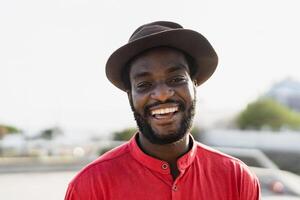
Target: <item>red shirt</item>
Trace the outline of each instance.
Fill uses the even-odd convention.
[[[142,151],[138,146],[134,137],[129,142],[105,154],[84,168],[70,183],[65,198],[65,200],[142,200],[197,200],[201,199],[206,200],[256,200],[260,199],[260,189],[257,177],[249,171],[248,167],[238,159],[231,157],[195,141],[190,151],[178,159],[177,163],[180,175],[173,181],[168,163],[149,156]]]

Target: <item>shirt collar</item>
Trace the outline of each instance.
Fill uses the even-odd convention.
[[[144,153],[140,148],[137,143],[137,137],[139,133],[138,133],[133,137],[132,137],[129,143],[130,152],[133,157],[139,162],[143,165],[152,170],[159,172],[163,174],[170,174],[170,168],[169,164],[165,161],[152,157]],[[197,150],[196,143],[193,137],[192,137],[190,133],[189,135],[192,141],[192,148],[185,154],[178,159],[177,162],[178,170],[183,171],[190,166],[193,162],[195,158]]]

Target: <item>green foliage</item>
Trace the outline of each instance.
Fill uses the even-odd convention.
[[[117,131],[113,133],[113,138],[114,140],[123,141],[128,141],[137,131],[137,129],[135,128],[127,128],[120,131]]]
[[[17,128],[13,126],[5,125],[0,125],[0,129],[4,131],[2,132],[5,132],[9,134],[12,133],[20,133],[20,130]]]
[[[248,105],[247,108],[240,113],[237,118],[236,121],[237,126],[241,129],[252,129],[259,130],[265,127],[269,127],[273,130],[279,130],[284,127],[295,130],[300,130],[300,114],[293,111],[279,103],[271,99],[260,99]]]
[[[6,128],[9,134],[10,133],[20,133],[20,130],[18,128],[11,126],[6,126]]]
[[[63,131],[58,127],[51,127],[53,128],[46,129],[42,131],[41,132],[39,136],[44,139],[49,140],[51,140],[55,138],[56,136],[64,134],[63,133]]]
[[[0,139],[4,137],[5,135],[9,134],[22,133],[20,132],[22,131],[17,128],[13,126],[5,125],[1,125],[0,123]]]
[[[113,147],[107,147],[100,149],[98,152],[99,157],[101,155],[102,155],[107,152],[111,150]]]

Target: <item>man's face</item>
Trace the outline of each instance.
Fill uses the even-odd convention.
[[[166,144],[175,142],[183,138],[187,133],[191,127],[195,106],[195,87],[190,77],[188,63],[183,53],[174,49],[163,47],[152,49],[140,55],[131,62],[129,75],[131,86],[131,90],[129,94],[129,98],[134,115],[141,133],[151,142],[155,144]]]

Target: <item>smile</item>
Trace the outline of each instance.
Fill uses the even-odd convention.
[[[169,106],[171,107],[159,108],[158,108],[151,110],[151,116],[155,118],[156,119],[168,119],[172,118],[173,114],[177,112],[178,110],[178,106],[171,106],[173,107]]]

